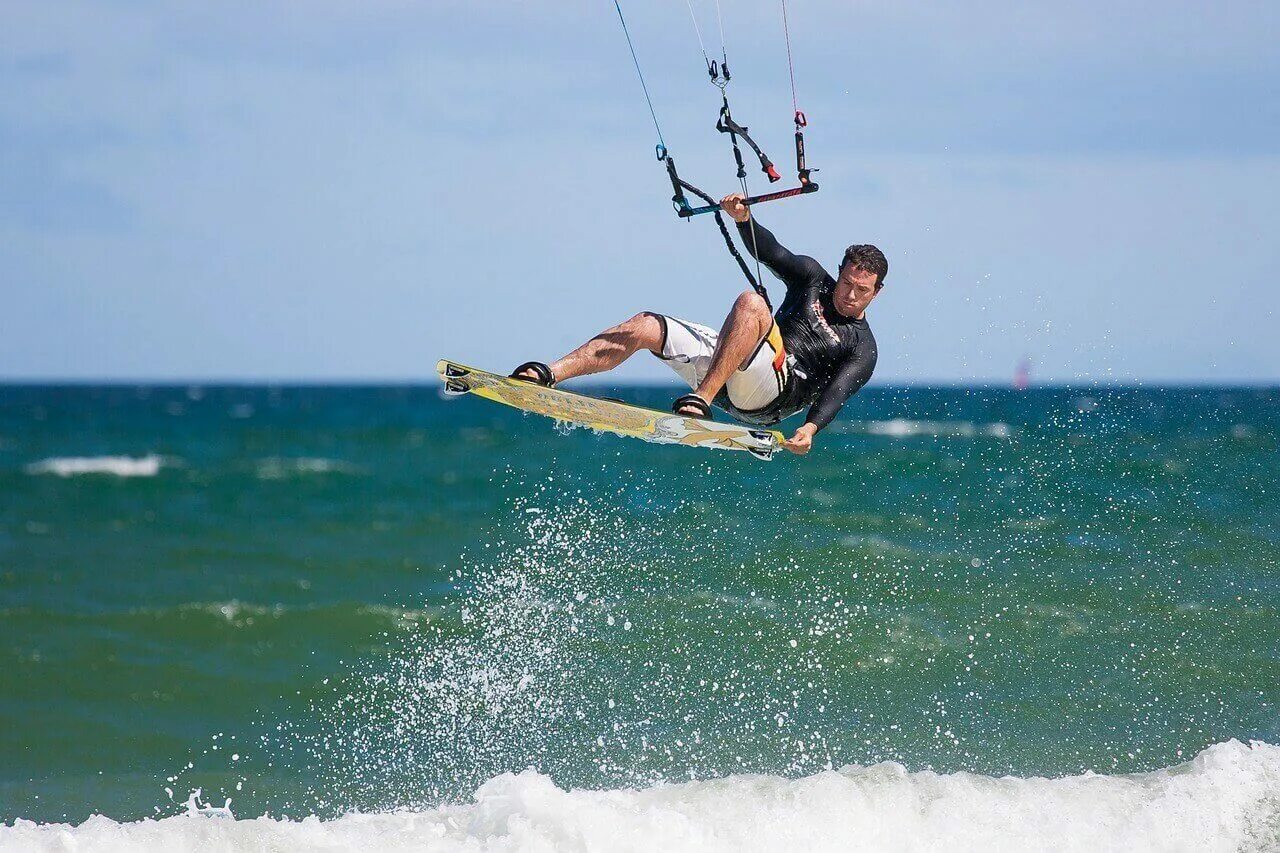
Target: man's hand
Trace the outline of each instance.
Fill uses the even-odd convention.
[[[784,441],[782,446],[787,450],[798,455],[803,455],[808,453],[812,445],[812,439],[817,430],[815,425],[807,423],[797,429],[791,438]]]
[[[720,203],[721,207],[735,222],[744,223],[748,221],[750,217],[750,212],[749,207],[742,203],[746,197],[740,193],[734,193],[723,198]]]

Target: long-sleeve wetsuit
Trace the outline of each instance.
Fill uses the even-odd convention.
[[[753,219],[737,225],[741,239],[751,253],[787,286],[786,297],[774,315],[787,353],[795,359],[791,377],[779,398],[766,411],[734,414],[758,423],[774,423],[810,405],[806,420],[821,430],[831,422],[847,400],[869,381],[877,360],[876,341],[866,320],[845,317],[836,310],[832,301],[835,281],[813,257],[794,254],[779,244],[774,235]]]

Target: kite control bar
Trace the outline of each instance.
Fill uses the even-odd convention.
[[[810,181],[800,186],[785,190],[746,197],[743,201],[744,206],[750,206],[762,203],[816,192],[819,188],[818,184]],[[720,203],[715,203],[694,207],[688,203],[687,199],[677,198],[673,199],[678,217],[687,218],[720,210]]]
[[[673,190],[673,204],[679,217],[686,218],[713,212],[721,208],[707,193],[693,186],[679,177],[673,160],[662,145],[658,147],[658,159],[665,162]],[[746,206],[817,192],[819,185],[811,180],[810,174],[817,169],[809,169],[806,164],[803,128],[808,125],[804,113],[797,110],[795,114],[795,148],[799,185],[789,189],[748,196],[742,202]],[[716,125],[717,130],[730,135],[739,179],[745,178],[746,172],[738,141],[739,136],[748,144],[760,160],[762,170],[772,183],[781,179],[770,159],[747,133],[747,128],[738,124],[732,119],[726,98]],[[686,191],[706,201],[705,205],[693,206],[685,195]]]

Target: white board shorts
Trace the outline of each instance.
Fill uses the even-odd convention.
[[[730,403],[737,409],[745,413],[766,409],[780,397],[789,377],[790,367],[776,321],[746,363],[730,376],[725,387]],[[654,314],[662,322],[664,329],[661,359],[679,375],[695,391],[708,373],[718,342],[718,332],[706,326],[666,315]]]

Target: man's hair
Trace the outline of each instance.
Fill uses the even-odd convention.
[[[856,269],[861,269],[877,275],[876,288],[882,287],[888,272],[888,262],[885,256],[876,246],[868,244],[856,244],[848,247],[844,254],[840,269],[850,264]]]

